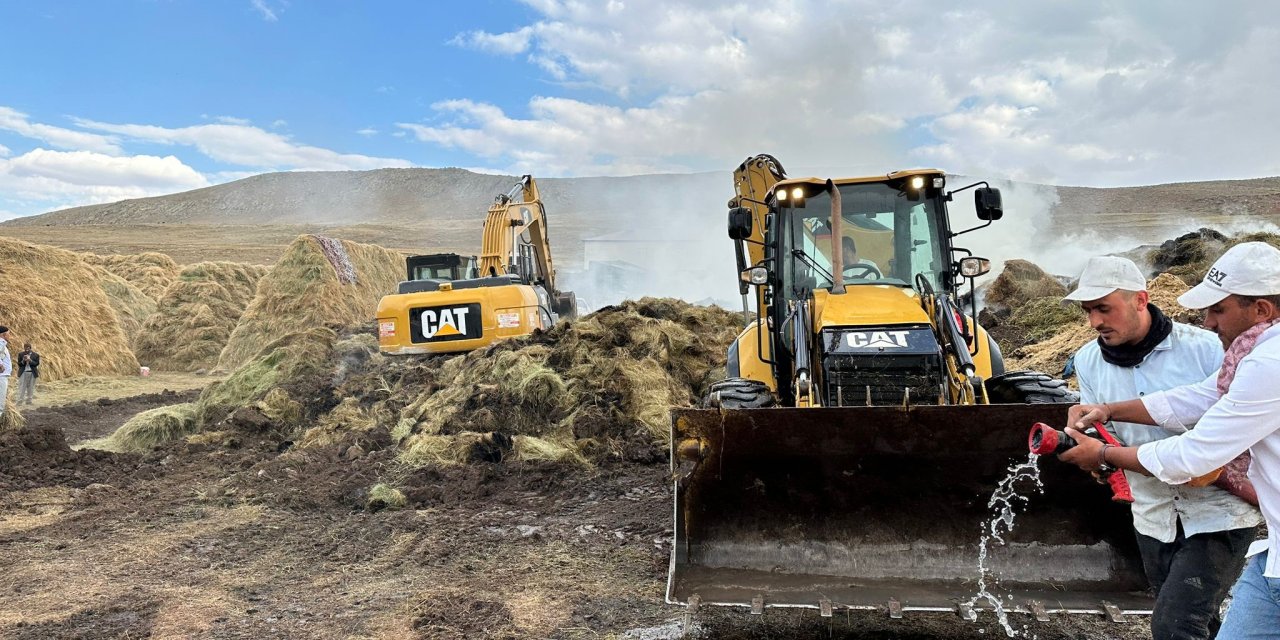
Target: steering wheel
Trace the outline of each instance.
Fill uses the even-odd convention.
[[[850,265],[844,268],[845,277],[861,279],[882,279],[882,274],[877,268],[871,265],[863,263],[859,264]]]

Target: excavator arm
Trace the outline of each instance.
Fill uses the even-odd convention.
[[[480,271],[482,276],[518,275],[524,284],[542,286],[550,295],[552,308],[558,315],[571,318],[576,316],[576,300],[572,292],[560,292],[556,286],[556,275],[551,253],[545,210],[536,181],[531,175],[524,175],[508,193],[498,196],[488,210],[483,232]]]

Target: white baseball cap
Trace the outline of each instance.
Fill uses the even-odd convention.
[[[1126,258],[1114,256],[1099,256],[1090,258],[1077,284],[1077,288],[1066,296],[1064,300],[1081,301],[1088,301],[1100,299],[1118,290],[1135,291],[1146,291],[1146,279],[1134,262]]]
[[[1216,304],[1232,294],[1248,296],[1266,296],[1280,294],[1280,250],[1264,242],[1247,242],[1232,247],[1214,262],[1202,282],[1179,297],[1177,302],[1187,309],[1202,309]]]

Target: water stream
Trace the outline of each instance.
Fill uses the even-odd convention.
[[[1043,493],[1037,454],[1030,453],[1025,462],[1011,464],[1007,474],[994,491],[988,503],[988,508],[992,514],[991,518],[983,524],[979,547],[978,567],[979,571],[978,585],[979,591],[967,604],[971,606],[980,601],[984,601],[993,607],[999,623],[1009,638],[1015,637],[1019,634],[1011,625],[1003,602],[1000,597],[991,591],[998,584],[998,579],[987,565],[989,546],[1006,544],[1005,535],[1012,531],[1017,511],[1029,501],[1031,492]]]

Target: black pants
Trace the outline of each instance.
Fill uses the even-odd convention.
[[[1179,522],[1175,542],[1165,543],[1139,533],[1136,537],[1148,580],[1157,594],[1151,625],[1153,640],[1204,640],[1214,638],[1221,624],[1220,611],[1222,602],[1240,575],[1245,561],[1245,552],[1256,537],[1257,527],[1199,534],[1186,538]]]

